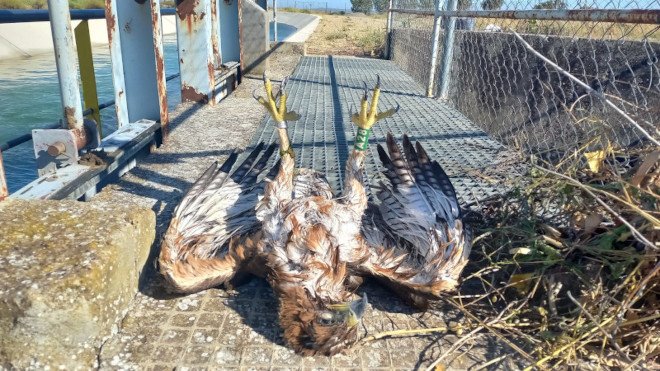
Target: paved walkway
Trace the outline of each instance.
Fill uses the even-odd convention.
[[[278,24],[285,24],[296,28],[295,32],[284,39],[283,41],[290,42],[305,42],[311,35],[318,26],[321,16],[311,14],[301,13],[281,12],[277,11],[277,18]],[[272,9],[268,9],[269,20],[273,21],[273,14]]]
[[[373,127],[369,141],[371,155],[366,163],[367,179],[374,180],[381,172],[376,148],[378,143],[384,143],[388,130],[399,140],[405,132],[414,141],[420,141],[431,157],[439,161],[451,178],[462,206],[472,206],[501,192],[481,174],[493,166],[504,147],[489,136],[459,112],[437,100],[426,98],[421,87],[392,62],[384,60],[357,58],[324,57],[304,57],[291,77],[287,89],[290,96],[288,105],[302,116],[298,121],[290,124],[290,136],[296,155],[297,166],[324,171],[334,190],[340,190],[343,186],[343,170],[355,137],[356,128],[349,118],[350,111],[358,111],[365,81],[371,91],[376,82],[378,74],[381,78],[381,93],[378,107],[381,112],[399,105],[400,111],[390,118],[380,121]],[[262,141],[270,143],[277,140],[272,119],[263,120],[252,141],[251,147]]]
[[[174,297],[165,294],[158,279],[148,263],[141,288],[117,332],[106,341],[99,355],[99,365],[102,370],[125,369],[167,370],[178,369],[292,369],[424,369],[457,340],[456,335],[441,333],[378,340],[356,346],[345,354],[332,357],[300,357],[282,344],[277,317],[277,303],[271,289],[263,280],[253,279],[232,291],[212,289],[193,295]],[[382,79],[381,110],[400,104],[400,113],[376,125],[370,149],[374,152],[375,142],[382,141],[387,129],[399,136],[403,131],[422,141],[431,155],[447,167],[463,203],[467,204],[495,193],[496,189],[475,174],[492,165],[500,147],[459,113],[439,102],[422,97],[422,89],[390,61],[347,58],[303,57],[292,75],[289,92],[291,106],[301,114],[301,119],[291,127],[292,141],[299,164],[324,171],[337,190],[341,187],[343,166],[354,135],[348,116],[350,106],[357,107],[363,79],[372,86],[378,73]],[[142,204],[152,208],[157,214],[157,236],[161,236],[170,221],[172,211],[190,185],[213,160],[223,160],[233,147],[243,147],[274,138],[271,119],[262,120],[266,111],[250,97],[251,89],[261,87],[260,80],[245,78],[239,90],[215,107],[183,105],[172,114],[172,132],[169,142],[115,184],[103,190],[97,197]],[[460,318],[459,314],[446,305],[420,314],[403,304],[395,295],[375,284],[368,284],[359,291],[368,293],[370,302],[359,336],[393,330],[442,327],[448,321]],[[483,335],[467,353],[452,355],[445,364],[452,370],[468,369],[505,354],[516,354],[492,336]],[[278,56],[271,64],[273,78],[278,79],[290,74],[297,61],[288,56]],[[488,368],[517,369],[512,359],[502,359]],[[377,165],[370,159],[367,170],[370,180],[376,175]],[[152,260],[160,247],[157,240]]]

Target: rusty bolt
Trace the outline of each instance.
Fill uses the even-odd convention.
[[[55,143],[49,146],[47,150],[48,154],[54,157],[66,152],[66,146],[64,143],[60,142],[55,142]]]

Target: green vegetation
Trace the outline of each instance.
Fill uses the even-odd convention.
[[[47,9],[47,0],[0,0],[0,9]]]
[[[373,0],[351,0],[351,10],[354,12],[358,12],[366,14],[370,14],[372,12],[373,8]]]
[[[358,36],[355,41],[358,46],[363,49],[365,55],[377,56],[381,54],[384,46],[385,32],[381,29],[367,29]]]
[[[502,6],[503,4],[503,0],[485,0],[481,3],[481,7],[485,10],[499,10]]]
[[[0,0],[0,9],[47,9],[47,0]],[[105,3],[104,0],[69,0],[70,8],[75,9],[89,9],[104,8]]]
[[[559,0],[549,0],[541,2],[533,7],[535,9],[566,9],[568,5],[564,2]]]

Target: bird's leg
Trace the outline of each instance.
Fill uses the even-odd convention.
[[[266,93],[266,98],[260,97],[253,93],[255,99],[266,108],[275,121],[280,143],[280,153],[282,157],[289,156],[293,159],[294,155],[293,150],[291,149],[287,131],[287,121],[291,120],[294,121],[298,119],[298,115],[295,111],[286,111],[286,101],[287,97],[285,87],[287,80],[285,77],[276,96],[272,91],[272,83],[264,71],[263,77],[264,86]],[[279,97],[279,107],[277,101]]]
[[[264,72],[263,78],[266,94],[266,98],[258,96],[253,92],[254,98],[266,108],[275,121],[280,143],[280,152],[281,158],[279,171],[275,179],[266,186],[264,193],[264,199],[262,203],[263,208],[273,211],[280,201],[286,201],[291,199],[293,190],[294,153],[290,145],[287,130],[287,120],[298,120],[298,115],[295,111],[286,111],[286,101],[287,97],[285,89],[286,79],[283,80],[277,95],[273,95],[271,82]]]
[[[380,77],[377,75],[377,82],[373,92],[373,97],[370,107],[368,100],[368,89],[365,82],[364,87],[364,93],[360,103],[360,112],[351,115],[351,119],[358,127],[357,133],[354,144],[354,148],[350,155],[346,165],[345,176],[345,185],[344,195],[348,203],[354,204],[362,211],[366,208],[367,200],[362,179],[363,175],[363,165],[366,154],[368,140],[371,128],[377,121],[391,116],[398,111],[398,107],[378,114],[377,108],[380,91]]]

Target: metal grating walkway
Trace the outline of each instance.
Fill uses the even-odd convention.
[[[376,81],[376,75],[380,75],[382,83],[378,111],[384,111],[399,104],[401,109],[393,116],[377,123],[372,129],[369,145],[372,155],[367,159],[366,178],[372,181],[382,173],[376,149],[377,143],[384,143],[388,130],[398,139],[405,133],[414,141],[420,141],[431,157],[439,162],[451,178],[463,207],[475,205],[480,201],[503,192],[478,176],[483,170],[492,166],[498,154],[504,147],[471,122],[463,115],[444,103],[424,96],[423,88],[392,62],[384,60],[330,57],[304,57],[292,75],[287,86],[289,107],[299,113],[301,117],[297,122],[289,123],[289,133],[296,156],[297,166],[309,168],[324,172],[336,193],[343,188],[343,177],[344,165],[352,148],[356,127],[350,120],[349,111],[357,112],[363,88],[363,80],[371,90]],[[251,147],[261,141],[272,142],[277,140],[272,118],[266,117],[252,139]]]
[[[277,301],[270,286],[262,279],[252,279],[232,290],[215,288],[191,295],[171,296],[164,292],[158,277],[147,271],[145,281],[118,329],[103,345],[98,357],[100,370],[320,370],[398,370],[424,369],[458,339],[453,333],[422,334],[384,339],[357,345],[334,357],[302,357],[283,344],[278,320]],[[401,108],[398,114],[376,125],[372,130],[371,149],[375,155],[376,142],[383,142],[387,129],[399,137],[405,132],[422,142],[431,155],[442,163],[452,178],[464,205],[498,192],[493,186],[469,171],[490,167],[501,146],[489,138],[459,113],[436,101],[424,97],[422,88],[389,61],[348,58],[306,57],[297,64],[289,86],[290,107],[301,113],[301,119],[289,127],[298,165],[324,171],[336,190],[341,190],[344,163],[353,144],[354,128],[348,117],[349,108],[358,106],[363,80],[373,86],[377,73],[382,77],[381,111],[400,104]],[[215,107],[181,106],[176,113],[168,145],[160,148],[112,187],[106,187],[98,197],[144,205],[157,211],[158,235],[162,234],[169,223],[174,208],[195,179],[215,160],[220,160],[235,148],[242,148],[251,137],[253,145],[262,140],[272,143],[275,139],[272,119],[263,120],[253,132],[265,111],[249,96],[252,87],[263,89],[258,80],[245,79],[239,89]],[[460,320],[460,315],[448,306],[438,306],[421,313],[404,304],[395,294],[375,283],[368,283],[359,289],[358,294],[368,293],[370,303],[359,330],[360,337],[385,331],[444,327],[447,321]],[[481,334],[467,352],[459,351],[447,361],[447,369],[466,370],[496,359],[487,369],[521,369],[515,357],[501,357],[514,351],[493,335]],[[291,74],[295,61],[282,68],[284,61],[272,73],[279,78]],[[380,173],[374,158],[368,161],[367,175],[372,181]],[[159,248],[160,236],[154,247]]]

